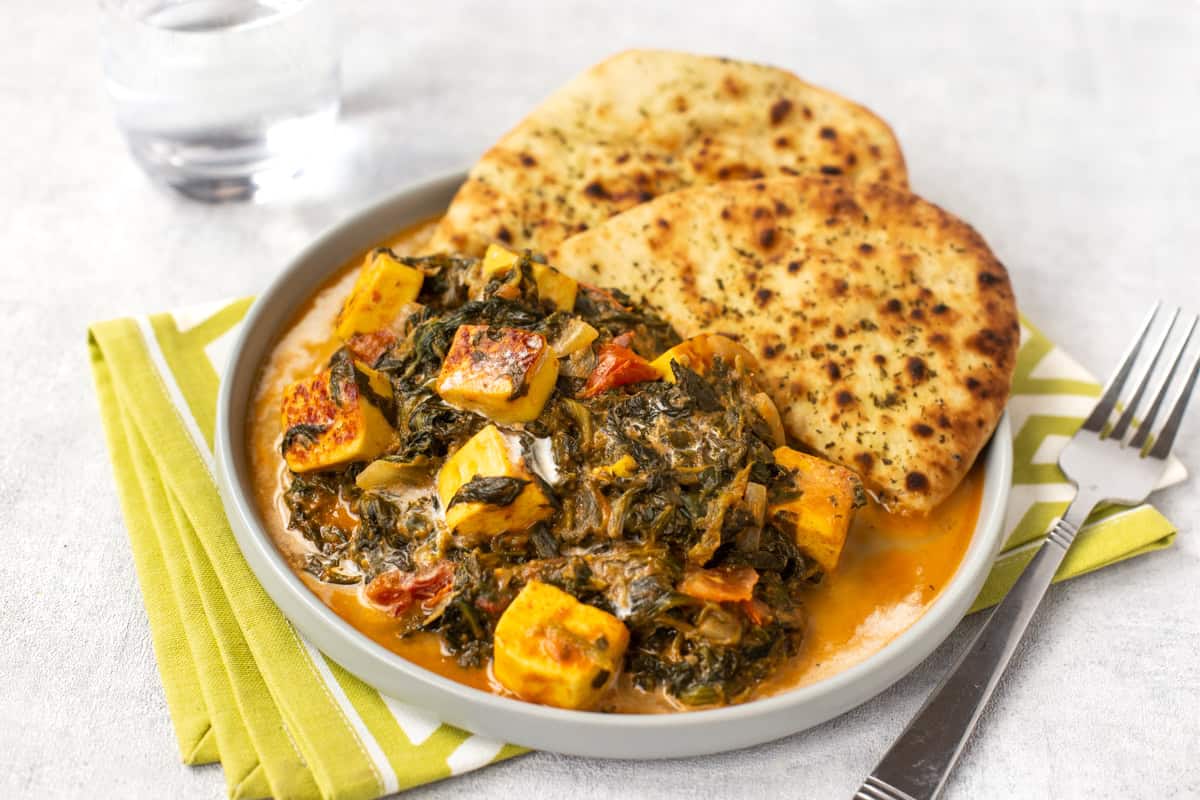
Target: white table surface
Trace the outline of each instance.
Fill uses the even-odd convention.
[[[97,67],[93,3],[63,0],[0,4],[0,362],[9,371],[0,382],[4,443],[0,450],[0,797],[222,797],[219,767],[187,768],[178,763],[92,393],[84,340],[88,321],[256,292],[313,235],[363,202],[413,180],[465,164],[551,89],[613,50],[657,45],[774,62],[870,106],[891,122],[904,145],[915,190],[973,222],[1010,269],[1022,310],[1095,372],[1104,372],[1152,299],[1166,296],[1200,309],[1200,7],[1196,2],[1091,2],[1087,13],[1062,3],[713,3],[562,3],[507,9],[491,3],[342,2],[346,15],[345,118],[335,166],[322,168],[296,200],[272,205],[200,206],[155,187],[132,165],[114,128]],[[1195,797],[1200,791],[1200,518],[1194,482],[1162,493],[1157,504],[1182,530],[1175,547],[1054,589],[949,787],[953,797]],[[877,699],[815,730],[747,751],[668,763],[605,762],[538,753],[410,793],[412,797],[753,797],[846,798],[918,706],[979,621],[972,618],[924,665]],[[1183,461],[1200,470],[1200,415],[1178,445]]]

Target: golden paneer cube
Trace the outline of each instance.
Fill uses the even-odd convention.
[[[534,481],[515,445],[511,445],[494,425],[489,425],[477,433],[447,459],[438,473],[436,481],[438,495],[448,529],[466,545],[471,546],[505,533],[522,531],[553,514],[553,508],[538,483]],[[513,479],[506,483],[502,481],[476,482],[476,489],[488,486],[502,491],[491,491],[493,501],[499,495],[509,502],[503,504],[465,500],[471,496],[486,496],[490,493],[467,490],[456,500],[460,491],[478,479],[493,479],[497,478]]]
[[[551,301],[557,310],[569,311],[573,309],[577,293],[578,285],[576,281],[550,266],[536,262],[531,262],[531,269],[540,299]],[[481,268],[483,275],[487,278],[499,276],[515,267],[521,258],[518,254],[492,243],[486,251]]]
[[[773,486],[773,495],[780,495],[784,498],[768,506],[768,519],[781,529],[793,532],[797,546],[817,563],[826,574],[836,568],[855,510],[861,504],[862,490],[858,477],[851,471],[837,464],[785,447],[779,447],[774,452],[776,462],[794,474],[794,483]]]
[[[389,251],[380,249],[369,253],[351,292],[338,315],[335,325],[335,333],[343,341],[358,333],[370,333],[386,326],[401,310],[403,306],[414,301],[419,294],[424,276],[421,271],[402,263],[393,257]]]
[[[449,404],[477,413],[504,424],[532,421],[537,418],[554,388],[558,373],[558,360],[541,334],[516,329],[462,324],[458,329],[441,367],[435,390]]]
[[[313,377],[295,382],[285,389],[281,409],[281,426],[284,433],[283,452],[289,469],[295,472],[305,472],[342,466],[350,462],[371,460],[384,453],[392,442],[393,430],[379,404],[390,402],[392,395],[391,385],[385,376],[359,363],[352,366],[362,376],[374,397],[365,395],[354,376],[337,377],[332,369],[327,369]]]
[[[550,266],[534,262],[532,269],[538,292],[539,297],[552,303],[556,309],[563,311],[573,311],[577,294],[578,284],[574,279],[562,273]]]
[[[709,370],[718,356],[741,372],[755,372],[759,369],[757,360],[746,348],[728,337],[718,334],[700,334],[673,347],[663,353],[651,362],[651,366],[657,370],[667,382],[675,382],[675,377],[671,365],[671,361],[678,361],[681,365],[703,375]]]
[[[524,700],[567,709],[592,709],[619,672],[629,639],[628,631],[622,622],[612,615],[578,600],[556,587],[534,580],[526,585],[500,618],[495,631],[493,672],[499,682]]]
[[[490,278],[501,275],[514,267],[520,257],[517,253],[495,244],[490,244],[486,251],[481,266],[484,277]]]

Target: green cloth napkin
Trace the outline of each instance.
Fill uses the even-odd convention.
[[[470,770],[521,753],[522,749],[444,725],[431,714],[380,694],[319,652],[291,626],[254,578],[232,535],[213,479],[212,450],[219,379],[250,299],[97,324],[90,329],[89,347],[101,412],[166,699],[184,763],[221,762],[232,798],[373,798]],[[1006,592],[1072,494],[1055,464],[1058,452],[1100,392],[1090,376],[1033,328],[1025,323],[1010,411],[1014,434],[1014,484],[1008,511],[1009,538],[974,608],[992,605]],[[1169,546],[1176,531],[1152,506],[1104,512],[1083,528],[1058,577],[1072,577],[1136,555]],[[1176,461],[1167,482],[1182,480],[1186,474]]]

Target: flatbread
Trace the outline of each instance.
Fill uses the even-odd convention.
[[[778,404],[788,433],[813,452],[857,471],[885,506],[899,513],[926,513],[959,484],[996,426],[1008,396],[1019,337],[1017,311],[1006,271],[972,227],[909,192],[880,184],[854,184],[841,179],[813,177],[733,182],[678,191],[637,207],[563,243],[551,262],[577,279],[618,288],[656,307],[686,337],[702,332],[721,332],[737,338],[759,357],[766,386]]]
[[[826,173],[905,186],[907,178],[901,149],[887,124],[862,106],[804,82],[788,71],[733,60],[672,52],[636,50],[621,53],[589,69],[556,92],[489,150],[472,170],[436,230],[428,250],[480,255],[489,242],[544,251],[638,203],[692,185],[769,176]]]

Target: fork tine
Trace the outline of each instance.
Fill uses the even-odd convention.
[[[1161,306],[1161,302],[1156,302],[1136,338],[1125,354],[1120,365],[1107,384],[1099,401],[1082,425],[1084,429],[1097,433],[1102,431],[1118,400],[1122,390]]]
[[[1167,374],[1158,385],[1153,402],[1130,441],[1129,445],[1140,450],[1145,445],[1153,428],[1157,415],[1166,399],[1176,374],[1183,362],[1184,356],[1190,344],[1200,322],[1200,315],[1193,318],[1186,335],[1174,357]]]
[[[1140,379],[1132,397],[1128,402],[1123,412],[1110,432],[1109,437],[1119,441],[1123,439],[1132,422],[1137,408],[1140,403],[1160,358],[1165,350],[1180,314],[1180,309],[1176,308],[1164,333],[1161,338],[1148,366]]]
[[[1176,400],[1175,404],[1157,437],[1148,455],[1160,459],[1165,459],[1169,455],[1197,380],[1200,375],[1200,352],[1193,359],[1186,383]],[[1191,333],[1185,342],[1184,350],[1190,341]],[[1191,329],[1195,331],[1195,321]]]

